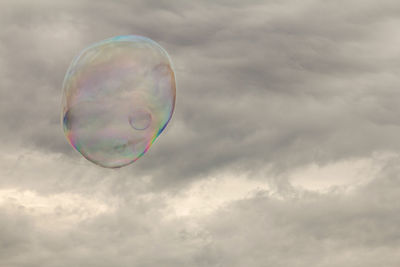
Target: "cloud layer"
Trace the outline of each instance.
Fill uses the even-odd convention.
[[[395,0],[371,1],[359,0],[327,2],[314,0],[256,1],[66,1],[5,1],[0,2],[0,134],[4,144],[0,156],[0,266],[195,266],[246,266],[253,267],[276,266],[398,266],[400,259],[398,167],[400,142],[399,75],[400,40],[398,36],[400,4]],[[130,166],[117,171],[99,168],[82,159],[66,142],[60,126],[61,83],[70,61],[82,49],[96,41],[123,34],[145,35],[160,43],[169,53],[174,63],[177,79],[177,106],[171,123],[145,156]]]

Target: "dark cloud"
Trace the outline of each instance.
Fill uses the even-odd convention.
[[[185,182],[218,169],[236,166],[251,169],[256,168],[258,162],[272,164],[283,170],[290,166],[367,155],[377,150],[398,150],[398,109],[395,101],[398,96],[396,71],[398,67],[394,16],[399,7],[395,1],[385,1],[378,6],[373,1],[363,5],[357,1],[345,2],[346,10],[338,3],[281,1],[219,2],[179,2],[101,1],[95,5],[90,1],[52,2],[44,1],[39,3],[9,4],[3,20],[2,42],[4,95],[2,109],[4,125],[2,132],[5,137],[38,149],[73,154],[60,133],[59,118],[60,89],[64,73],[71,59],[83,48],[93,42],[119,34],[136,34],[148,36],[161,43],[170,53],[176,68],[178,86],[177,107],[171,125],[146,156],[146,161],[138,162],[135,167],[160,178],[160,185]],[[175,123],[181,125],[180,132],[173,128]],[[160,176],[153,170],[155,163]]]

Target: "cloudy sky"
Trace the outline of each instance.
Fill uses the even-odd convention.
[[[400,71],[400,3],[396,0],[298,0],[134,1],[45,0],[31,1],[0,0],[0,135],[2,142],[0,153],[0,267],[129,267],[313,267],[397,267],[400,263]],[[174,63],[178,85],[176,108],[171,122],[146,155],[130,166],[115,170],[101,168],[82,158],[66,141],[60,123],[61,86],[67,68],[74,56],[90,44],[114,36],[128,34],[144,35],[160,43],[169,53]]]

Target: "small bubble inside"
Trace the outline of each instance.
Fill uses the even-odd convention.
[[[150,125],[151,123],[152,117],[150,113],[143,109],[139,109],[132,112],[132,113],[129,118],[129,122],[132,127],[137,130],[143,130],[147,129]]]

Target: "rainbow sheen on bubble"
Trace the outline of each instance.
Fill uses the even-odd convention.
[[[64,79],[62,105],[62,121],[64,132],[70,144],[88,160],[103,167],[114,168],[125,166],[135,161],[148,151],[151,145],[164,129],[171,118],[174,109],[176,94],[175,76],[170,59],[166,51],[159,45],[150,39],[139,36],[130,35],[115,37],[96,43],[82,51],[71,64]]]

